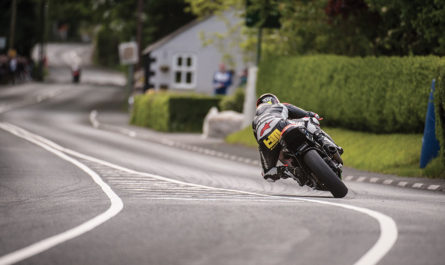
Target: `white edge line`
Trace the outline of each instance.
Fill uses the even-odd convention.
[[[78,161],[55,149],[28,136],[20,134],[17,130],[6,124],[0,122],[0,128],[13,134],[19,137],[27,140],[39,146],[76,166],[92,177],[95,183],[98,184],[110,200],[111,204],[106,211],[87,221],[77,226],[59,234],[55,235],[32,244],[24,248],[15,251],[0,257],[0,265],[11,264],[18,262],[45,251],[57,245],[81,235],[91,230],[107,221],[119,213],[123,208],[123,202],[113,191],[100,177],[100,176],[83,164]]]
[[[390,250],[397,240],[398,234],[397,226],[392,218],[379,212],[368,209],[350,205],[310,199],[285,197],[286,199],[290,199],[334,206],[356,211],[367,215],[375,219],[379,223],[380,231],[380,235],[378,239],[371,249],[368,250],[359,260],[354,263],[356,265],[370,265],[377,264]],[[263,194],[252,192],[238,190],[219,188],[184,182],[160,176],[133,170],[116,165],[90,156],[82,154],[77,152],[63,147],[53,142],[42,137],[38,136],[16,126],[9,124],[9,125],[30,135],[55,149],[69,154],[73,156],[97,163],[130,173],[151,177],[157,179],[179,184],[210,189],[225,191],[268,197],[281,198],[281,196]]]

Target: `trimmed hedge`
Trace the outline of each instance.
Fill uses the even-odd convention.
[[[274,58],[269,58],[261,62],[256,90],[258,94],[269,92],[275,93],[282,100],[318,113],[326,119],[326,125],[378,133],[419,133],[423,132],[430,88],[432,79],[441,80],[439,70],[441,65],[445,65],[444,59],[432,56],[424,57],[377,57],[355,58],[331,55],[318,55],[314,56]],[[443,102],[443,93],[441,98],[437,97],[439,101]]]
[[[436,81],[436,88],[434,96],[435,103],[436,133],[436,137],[438,138],[440,145],[440,150],[439,150],[442,163],[445,165],[445,64],[442,64],[441,70],[441,74]]]
[[[242,87],[238,87],[232,95],[226,96],[223,97],[219,105],[221,111],[233,110],[234,111],[241,113],[243,112],[243,108],[245,96],[245,86],[240,86]]]
[[[131,124],[147,127],[160,131],[177,132],[177,131],[186,132],[202,132],[203,121],[210,108],[219,104],[220,98],[206,96],[195,94],[179,94],[163,92],[152,93],[136,96],[131,119]]]

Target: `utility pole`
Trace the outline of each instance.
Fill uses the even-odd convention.
[[[141,54],[142,46],[141,48],[142,40],[142,28],[143,20],[142,22],[143,13],[142,15],[143,9],[143,0],[138,0],[137,17],[137,36],[138,54],[138,59],[139,57],[138,63],[136,67],[136,70],[139,70],[141,66]]]
[[[39,38],[40,38],[39,42],[39,46],[38,67],[38,73],[37,80],[39,81],[43,81],[44,77],[44,62],[45,54],[44,50],[45,30],[45,15],[46,17],[45,13],[46,0],[41,0],[40,3],[40,34]]]
[[[10,26],[10,31],[9,46],[9,50],[13,50],[14,48],[15,29],[16,25],[16,21],[17,5],[17,0],[13,0],[12,3],[12,10]]]

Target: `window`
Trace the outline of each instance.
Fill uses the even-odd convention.
[[[192,54],[178,54],[173,57],[173,87],[183,89],[191,89],[195,87],[196,83],[196,56]]]

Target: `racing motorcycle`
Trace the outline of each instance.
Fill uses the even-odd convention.
[[[321,129],[319,121],[314,117],[306,117],[301,119],[290,120],[291,124],[286,127],[282,132],[281,143],[283,147],[280,153],[280,161],[287,166],[288,170],[293,174],[294,178],[301,186],[306,185],[316,190],[330,191],[335,198],[342,198],[348,193],[348,189],[343,182],[341,178],[343,162],[340,156],[344,151],[335,144],[332,138]]]

